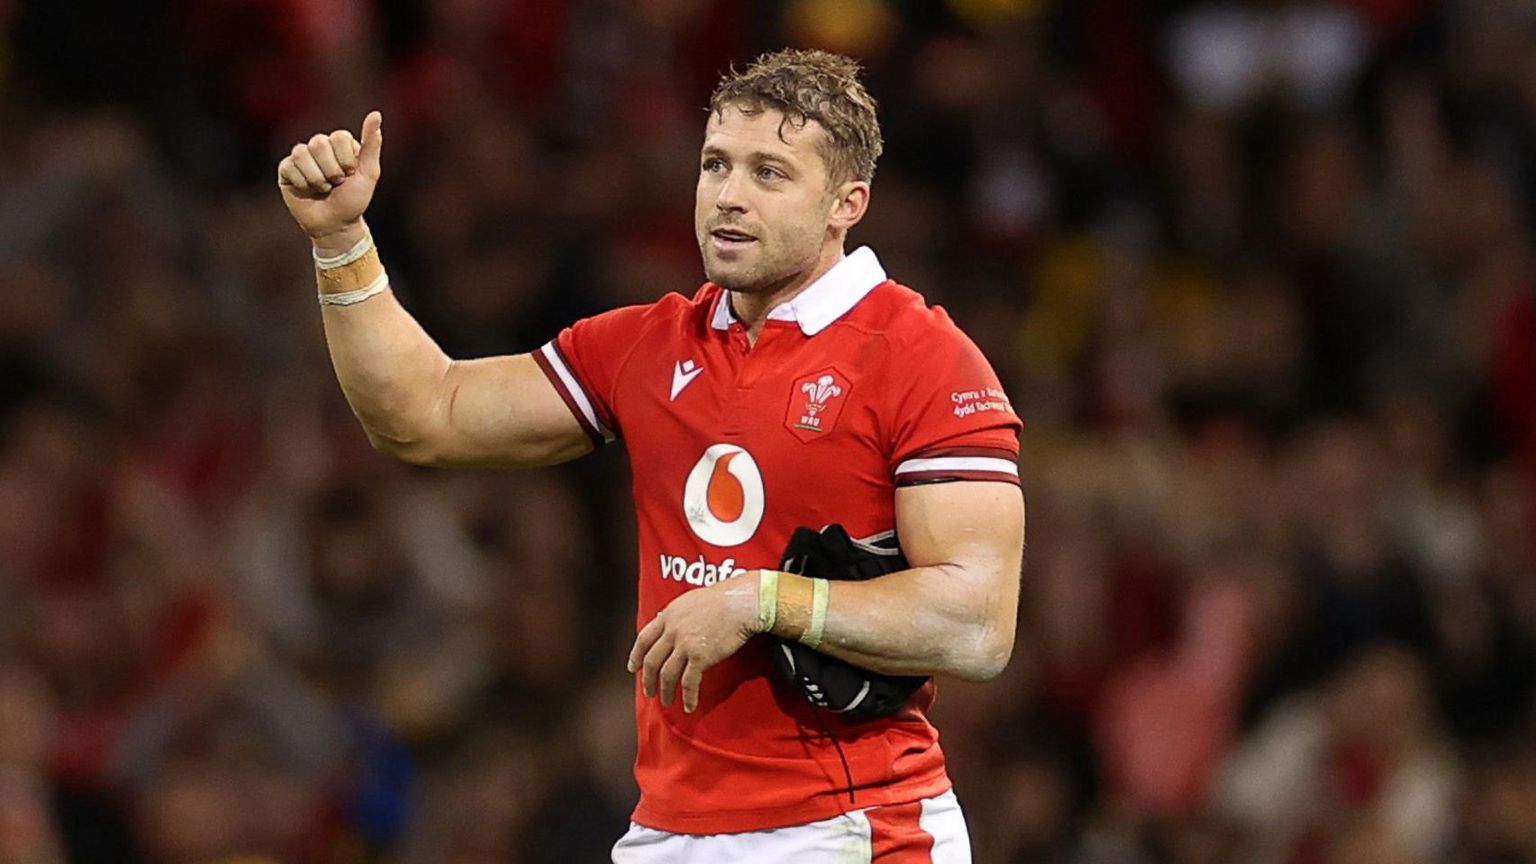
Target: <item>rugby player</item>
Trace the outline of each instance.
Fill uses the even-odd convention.
[[[639,549],[637,637],[627,662],[636,679],[639,805],[613,851],[614,862],[969,862],[969,839],[928,712],[935,692],[930,681],[893,715],[854,723],[814,707],[774,675],[767,637],[798,641],[875,673],[987,680],[1005,668],[1014,640],[1024,529],[1017,463],[1020,424],[987,360],[942,310],[888,277],[873,249],[844,252],[848,233],[866,213],[882,141],[874,106],[852,60],[820,51],[785,50],[725,76],[710,99],[699,162],[694,221],[706,282],[696,290],[580,320],[531,353],[466,360],[450,359],[396,300],[363,217],[381,175],[382,115],[370,112],[358,138],[343,129],[298,143],[277,167],[282,199],[313,245],[326,339],[340,385],[373,445],[411,463],[439,466],[540,466],[572,459],[621,439],[632,462]],[[910,568],[861,582],[831,582],[774,570],[793,530],[831,523],[870,541],[894,536]]]

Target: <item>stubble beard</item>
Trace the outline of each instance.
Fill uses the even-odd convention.
[[[727,262],[714,257],[709,251],[701,250],[706,277],[712,282],[727,290],[747,294],[758,293],[770,287],[772,279],[765,275],[766,268],[759,249],[757,261],[744,262],[739,260]]]
[[[701,257],[706,277],[711,282],[728,290],[741,290],[738,285],[748,274],[738,268],[732,267],[718,260],[704,246],[710,241],[706,240],[700,247]]]
[[[729,291],[744,294],[763,294],[775,291],[807,267],[814,266],[820,249],[812,247],[798,259],[786,246],[799,246],[796,242],[787,244],[782,241],[776,244],[772,252],[762,246],[763,240],[759,239],[751,260],[728,262],[712,258],[711,254],[702,244],[700,249],[706,277],[713,283]],[[709,242],[706,235],[705,245]]]
[[[741,269],[710,268],[706,261],[706,275],[710,281],[729,291],[745,294],[755,294],[768,290],[771,286],[771,280],[764,278],[758,267],[749,267]]]

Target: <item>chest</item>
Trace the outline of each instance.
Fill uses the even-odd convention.
[[[890,496],[888,421],[879,410],[886,396],[880,374],[884,363],[880,339],[847,333],[806,338],[792,324],[769,323],[755,344],[749,345],[739,327],[703,340],[679,340],[666,351],[652,352],[627,363],[614,404],[630,456],[638,500],[641,492],[659,507],[683,515],[700,539],[725,549],[762,534],[744,527],[762,522],[774,539],[800,524],[845,520],[847,512],[871,513],[878,521],[887,522]]]

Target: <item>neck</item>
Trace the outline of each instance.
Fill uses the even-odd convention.
[[[842,245],[838,243],[825,245],[814,266],[798,273],[788,276],[780,282],[752,292],[732,291],[730,297],[732,312],[745,328],[750,342],[755,343],[771,310],[797,296],[827,272],[845,257]]]

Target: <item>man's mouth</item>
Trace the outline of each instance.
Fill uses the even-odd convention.
[[[711,230],[710,234],[718,248],[729,249],[739,248],[757,240],[755,236],[738,229],[722,227]]]

